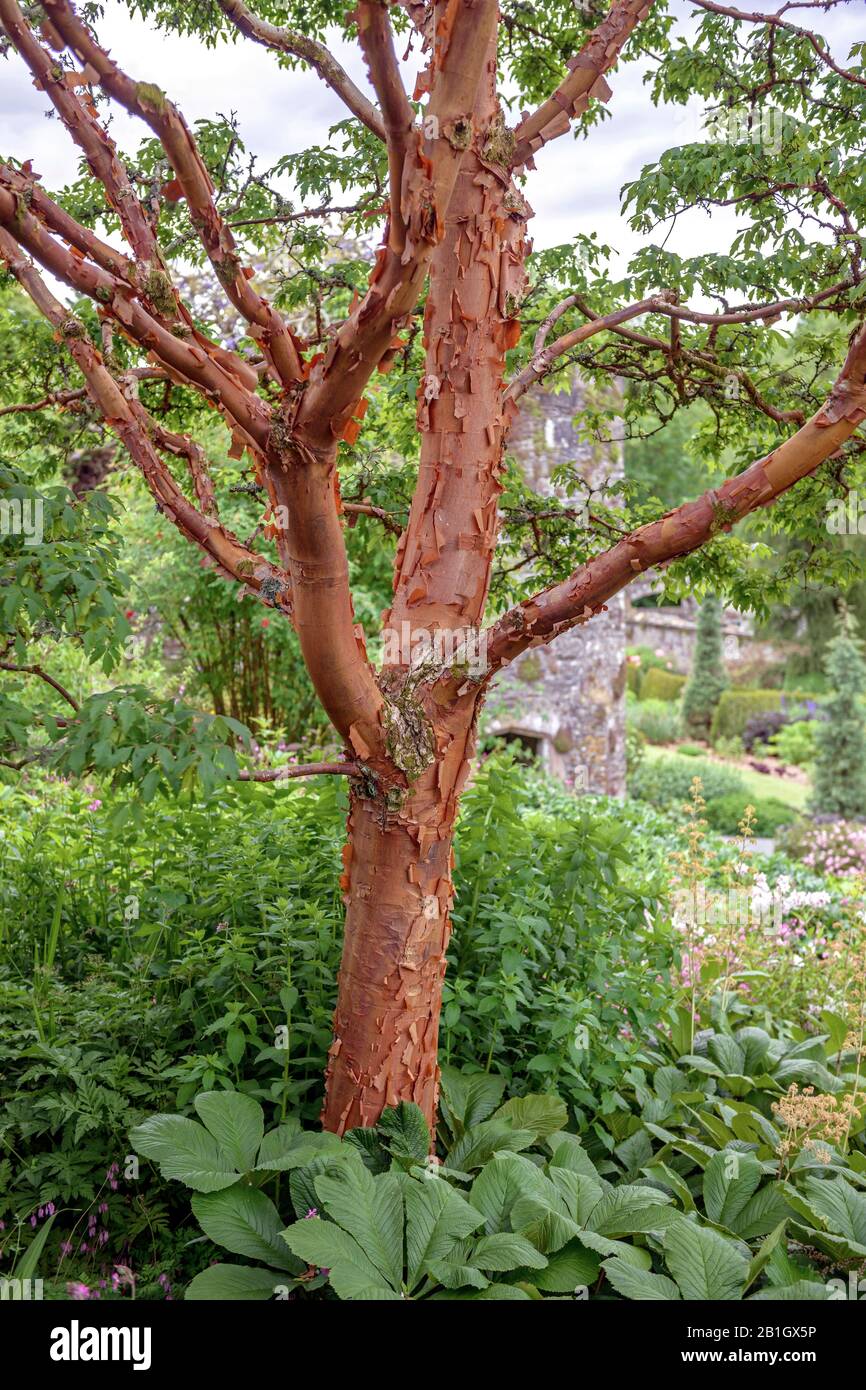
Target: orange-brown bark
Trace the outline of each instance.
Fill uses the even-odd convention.
[[[653,0],[615,0],[549,99],[508,132],[495,89],[498,12],[495,0],[441,0],[431,8],[408,5],[430,59],[415,96],[428,98],[420,124],[403,89],[386,5],[360,0],[356,25],[379,108],[359,91],[321,43],[257,19],[240,0],[218,0],[222,11],[248,37],[308,61],[388,148],[390,217],[365,293],[331,333],[326,351],[305,360],[288,323],[255,289],[218,207],[204,160],[180,112],[155,86],[128,77],[97,43],[68,0],[44,0],[43,43],[15,0],[0,0],[0,28],[50,99],[116,212],[131,253],[124,256],[48,198],[30,167],[0,164],[0,256],[49,322],[84,376],[85,388],[48,394],[37,406],[66,405],[86,394],[124,444],[163,513],[220,571],[292,619],[316,693],[347,748],[346,760],[307,769],[348,775],[351,799],[343,877],[346,929],[323,1121],[333,1131],[375,1122],[386,1104],[415,1100],[432,1126],[436,1113],[438,1020],[450,925],[452,840],[478,712],[489,679],[520,652],[590,618],[635,575],[688,553],[812,472],[843,444],[866,414],[866,330],[860,329],[830,400],[814,418],[774,413],[779,424],[803,427],[738,477],[623,539],[563,581],[509,612],[489,630],[487,669],[466,674],[465,663],[390,653],[380,673],[372,671],[352,604],[337,475],[338,441],[354,439],[365,411],[363,395],[376,369],[388,360],[426,290],[425,371],[419,393],[420,470],[406,530],[398,547],[386,632],[438,634],[479,627],[484,618],[495,544],[503,446],[521,395],[571,349],[596,333],[614,331],[656,351],[659,341],[621,325],[649,311],[706,322],[666,292],[584,323],[546,345],[550,330],[579,299],[571,295],[542,324],[529,364],[507,384],[504,359],[519,338],[529,209],[511,174],[609,89],[604,78]],[[89,95],[95,84],[145,121],[162,143],[203,248],[265,357],[261,365],[221,348],[196,328],[161,259],[152,212],[141,203]],[[138,399],[138,381],[154,377],[189,386],[219,411],[232,437],[232,458],[246,453],[267,498],[266,533],[277,542],[278,566],[222,526],[207,459],[197,443],[152,419]],[[121,374],[100,353],[81,322],[50,293],[29,257],[98,307],[104,331],[124,334],[151,363]],[[781,302],[713,316],[720,322],[745,322],[787,307]],[[190,473],[192,502],[172,475],[165,455],[181,459]],[[837,295],[844,283],[792,304],[803,311]],[[82,70],[62,67],[44,44],[72,55]]]

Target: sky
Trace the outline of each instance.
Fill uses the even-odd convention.
[[[171,40],[143,20],[131,18],[117,0],[108,0],[99,38],[132,77],[158,82],[190,121],[236,110],[243,140],[265,169],[283,155],[326,141],[328,127],[346,115],[342,103],[313,72],[281,70],[270,52],[246,39],[208,51],[193,38],[177,37]],[[611,78],[610,119],[592,129],[587,140],[563,136],[542,149],[525,191],[536,214],[529,228],[537,250],[568,241],[577,234],[593,231],[617,253],[615,264],[621,268],[643,241],[620,215],[620,189],[668,147],[696,138],[700,108],[654,107],[641,77],[646,64],[624,64]],[[48,188],[58,188],[75,176],[78,152],[57,121],[47,119],[48,100],[32,86],[29,74],[16,54],[0,63],[0,152],[31,160]],[[697,209],[680,217],[666,245],[682,255],[727,250],[738,222],[735,211],[715,208],[711,215]],[[837,10],[808,22],[826,36],[836,59],[844,61],[853,42],[864,37],[864,0],[850,0]],[[147,128],[115,106],[112,131],[121,148],[134,149]],[[358,85],[372,94],[357,46],[336,41],[333,49]],[[692,7],[684,0],[674,0],[674,9],[687,27]],[[667,229],[660,229],[652,238],[660,242]]]

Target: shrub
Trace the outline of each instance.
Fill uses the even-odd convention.
[[[761,836],[771,836],[780,828],[793,824],[797,818],[796,810],[776,798],[755,798],[746,793],[735,793],[711,799],[707,803],[704,814],[710,828],[722,834],[736,835],[748,804],[755,810],[754,831]]]
[[[648,672],[652,670],[670,671],[672,664],[671,660],[665,655],[646,645],[638,645],[627,647],[627,683],[628,689],[638,696],[641,694],[643,682]]]
[[[770,745],[774,752],[783,762],[802,767],[814,759],[816,751],[816,732],[820,726],[820,720],[799,720],[782,727],[771,739]]]
[[[866,723],[859,699],[866,684],[866,673],[861,644],[856,637],[856,624],[847,610],[842,610],[836,633],[828,647],[826,671],[832,692],[826,703],[826,720],[817,731],[811,807],[814,811],[846,817],[861,815],[866,811]]]
[[[625,744],[625,754],[627,775],[631,776],[637,769],[645,757],[646,737],[637,727],[630,724],[626,727]]]
[[[650,699],[671,702],[677,700],[682,693],[687,680],[684,675],[658,667],[653,667],[644,674],[640,687],[640,698],[642,702]]]
[[[704,756],[706,750],[702,745],[690,743],[679,743],[676,750],[678,754],[691,757],[700,757]]]
[[[799,859],[809,868],[818,873],[844,877],[866,874],[866,824],[840,820],[821,823],[801,822],[786,835],[784,848],[791,857]]]
[[[734,794],[746,794],[746,785],[742,775],[736,770],[710,760],[670,755],[647,760],[631,780],[630,789],[633,795],[654,805],[676,810],[689,796],[694,778],[701,777],[704,796],[708,800]]]
[[[749,721],[756,716],[771,712],[779,712],[782,708],[782,692],[777,690],[758,690],[728,689],[722,694],[714,714],[710,731],[711,740],[715,743],[718,738],[743,737]]]
[[[707,738],[718,702],[728,683],[723,661],[722,638],[722,611],[720,601],[711,594],[704,601],[699,610],[693,668],[683,695],[682,716],[684,731]]]
[[[653,699],[641,701],[627,711],[627,719],[630,726],[642,733],[647,742],[655,744],[666,744],[674,742],[679,732],[679,720],[677,712],[673,705],[666,701]]]

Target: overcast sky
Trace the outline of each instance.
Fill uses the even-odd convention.
[[[140,19],[132,19],[116,0],[109,0],[99,36],[130,75],[162,86],[190,120],[236,110],[246,148],[258,154],[260,170],[284,155],[327,140],[327,128],[346,114],[340,100],[311,72],[280,70],[270,52],[245,40],[209,51],[192,38],[171,39]],[[593,230],[625,258],[641,244],[619,214],[621,187],[668,147],[695,138],[698,104],[690,114],[678,108],[654,108],[642,79],[645,63],[626,64],[612,78],[611,119],[591,131],[586,141],[563,136],[542,150],[526,191],[536,214],[530,228],[537,249],[568,241],[577,233]],[[0,152],[31,159],[47,187],[59,187],[75,175],[77,152],[57,121],[46,119],[47,98],[35,90],[17,54],[0,63]],[[727,249],[737,220],[733,210],[715,210],[711,218],[699,210],[680,218],[667,244],[670,249],[685,254]],[[850,0],[838,10],[809,23],[827,36],[837,60],[844,60],[853,41],[864,38],[864,0]],[[133,150],[147,129],[116,107],[112,131],[120,146]],[[370,90],[357,47],[336,42],[336,52],[359,86]],[[692,8],[682,0],[673,0],[686,25]]]

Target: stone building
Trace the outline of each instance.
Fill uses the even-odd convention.
[[[621,594],[609,602],[608,611],[556,638],[551,645],[530,649],[501,676],[488,702],[487,730],[520,743],[575,791],[621,796],[625,790],[625,598]],[[594,487],[623,476],[622,446],[601,447],[580,440],[572,422],[583,400],[584,385],[575,376],[571,389],[560,393],[537,392],[525,399],[510,436],[509,451],[519,462],[530,485],[542,495],[554,495],[551,473],[558,465],[578,463],[581,476]],[[611,433],[618,433],[616,420],[612,422]]]

